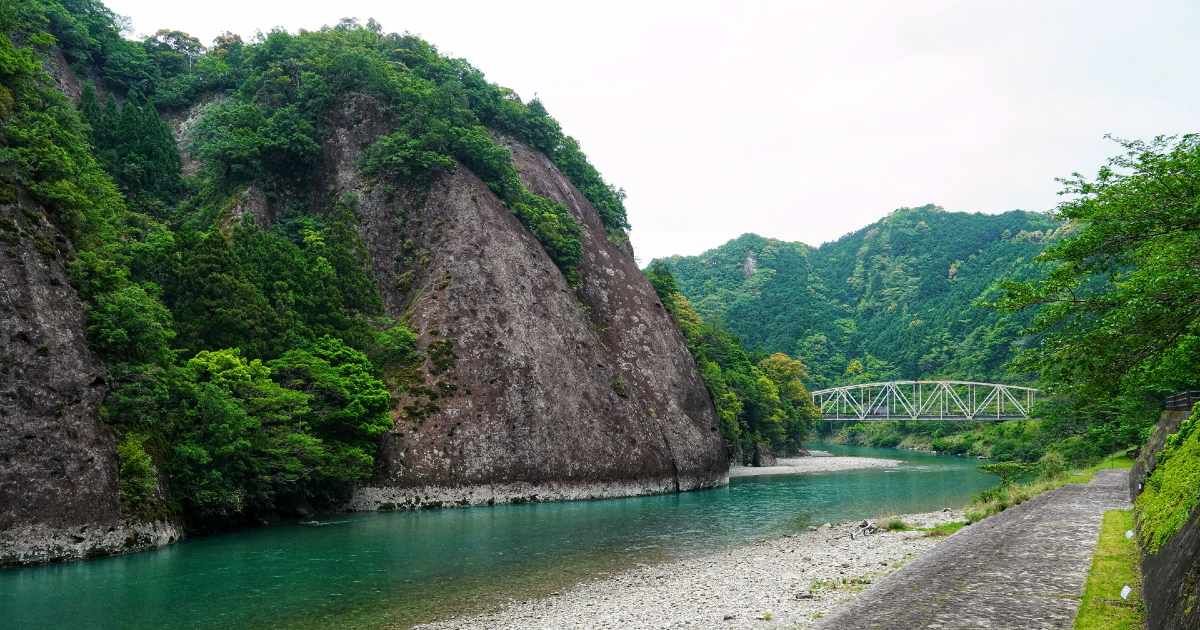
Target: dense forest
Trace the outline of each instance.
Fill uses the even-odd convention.
[[[389,185],[418,188],[461,164],[480,176],[539,242],[570,284],[581,255],[579,224],[561,204],[530,192],[517,177],[509,152],[492,133],[507,133],[546,154],[595,206],[612,240],[625,240],[623,192],[609,186],[537,101],[523,102],[513,92],[490,83],[464,60],[447,58],[419,38],[385,33],[377,24],[350,21],[309,33],[268,32],[249,42],[224,34],[209,47],[183,32],[165,30],[138,41],[123,37],[116,17],[96,0],[36,0],[0,5],[0,202],[30,208],[0,225],[0,239],[34,241],[49,254],[65,253],[75,287],[86,303],[88,342],[106,365],[108,391],[101,414],[117,434],[122,512],[138,518],[183,518],[193,529],[231,523],[300,506],[334,504],[353,484],[372,475],[380,435],[392,428],[393,395],[438,397],[438,390],[425,387],[424,371],[437,371],[446,348],[435,344],[422,353],[405,322],[385,316],[353,218],[356,198],[320,199],[316,182],[329,111],[342,93],[370,94],[400,121],[369,150],[358,167],[364,175]],[[279,211],[269,226],[236,214],[237,202],[252,183]],[[197,111],[188,152],[199,164],[186,170],[166,119]],[[56,87],[44,59],[58,59],[85,83],[76,104]],[[39,224],[33,205],[46,209],[55,229]]]
[[[1089,463],[1112,452],[1143,443],[1167,394],[1200,385],[1197,232],[1200,150],[1194,135],[1146,142],[1120,141],[1122,151],[1092,179],[1076,175],[1064,180],[1066,201],[1051,213],[1010,212],[994,216],[946,212],[932,206],[898,210],[876,223],[819,248],[746,235],[699,256],[655,260],[649,269],[671,274],[697,313],[732,332],[756,353],[790,351],[807,367],[809,387],[880,380],[946,377],[1032,384],[1044,390],[1033,420],[967,427],[951,423],[905,422],[820,426],[836,440],[881,446],[906,446],[1025,463],[1024,474],[1037,474]]]
[[[981,304],[995,298],[994,283],[1001,278],[1025,278],[1034,273],[1034,258],[1061,233],[1062,224],[1050,215],[1017,211],[993,215],[946,212],[934,206],[899,209],[874,224],[818,248],[747,234],[696,257],[670,257],[661,261],[676,277],[681,290],[702,316],[720,322],[752,348],[794,354],[808,366],[813,386],[932,376],[1028,381],[1030,374],[1012,374],[1006,364],[1027,339],[1021,334],[1029,316],[1004,314]]]
[[[697,364],[715,405],[722,435],[731,449],[731,458],[739,463],[764,466],[764,455],[776,452],[793,454],[802,452],[804,440],[811,434],[818,412],[804,383],[809,377],[808,369],[801,361],[780,352],[770,354],[748,351],[739,339],[717,322],[702,318],[679,288],[670,270],[660,262],[654,262],[645,272],[666,308],[680,329]]]

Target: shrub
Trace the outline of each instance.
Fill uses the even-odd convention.
[[[158,481],[157,471],[152,459],[144,449],[145,436],[136,434],[127,434],[117,446],[119,488],[123,509],[136,514],[151,503],[157,491]]]
[[[1169,437],[1159,457],[1157,466],[1145,483],[1142,493],[1135,501],[1135,512],[1137,517],[1139,538],[1144,549],[1152,553],[1156,552],[1188,522],[1200,502],[1200,431],[1196,430],[1200,422],[1200,405],[1198,405],[1176,433]]]

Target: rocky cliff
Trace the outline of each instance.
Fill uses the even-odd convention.
[[[481,180],[462,166],[436,180],[429,191],[395,190],[361,178],[357,165],[360,152],[387,129],[387,118],[369,97],[350,97],[336,113],[324,160],[324,199],[356,194],[359,224],[388,313],[408,320],[430,360],[424,398],[410,394],[396,406],[396,429],[383,439],[377,478],[357,490],[348,508],[358,510],[622,496],[712,487],[727,482],[726,465],[712,403],[680,335],[634,261],[626,240],[608,235],[594,207],[546,157],[514,140],[504,139],[527,187],[565,205],[584,228],[584,254],[578,286],[571,286],[535,238]],[[110,554],[171,543],[182,535],[174,524],[128,522],[120,515],[114,438],[98,411],[106,393],[104,366],[88,348],[84,331],[85,309],[66,272],[71,247],[38,207],[25,202],[0,206],[4,232],[0,242],[0,347],[4,347],[0,374],[0,564],[42,562]],[[274,216],[260,192],[250,187],[231,210],[267,227]]]
[[[40,207],[23,197],[0,206],[0,566],[81,558],[144,548],[174,541],[179,534],[170,524],[135,524],[122,521],[118,504],[116,455],[113,434],[100,422],[99,408],[106,391],[104,367],[88,348],[84,333],[84,308],[65,271],[65,254],[71,248]]]
[[[363,510],[633,495],[710,487],[727,482],[727,467],[712,401],[679,331],[632,258],[619,191],[607,185],[539,104],[522,103],[459,60],[445,59],[419,40],[346,24],[316,33],[272,35],[295,43],[286,62],[319,70],[273,96],[247,87],[270,74],[265,85],[284,86],[269,56],[233,54],[253,45],[233,40],[206,53],[225,74],[221,82],[195,75],[185,92],[172,91],[169,75],[195,69],[169,60],[199,52],[173,43],[124,41],[102,10],[97,24],[107,40],[21,51],[46,67],[23,66],[13,102],[26,119],[0,111],[0,149],[28,138],[44,139],[18,164],[7,151],[0,186],[0,566],[112,554],[172,542],[182,533],[175,524],[131,522],[130,513],[214,527],[266,520],[315,507]],[[104,65],[117,48],[167,55],[132,74]],[[372,363],[376,339],[400,330],[405,359]],[[405,169],[392,179],[370,170],[370,150]],[[31,20],[18,43],[53,41],[44,21]],[[301,361],[287,383],[276,365],[284,356]],[[392,430],[375,440],[388,424],[386,379],[394,401]],[[227,306],[229,316],[220,326],[203,326]],[[337,245],[323,241],[335,221]],[[50,114],[52,133],[34,123]],[[315,343],[336,348],[318,358]],[[248,90],[230,89],[241,76]]]
[[[364,181],[355,167],[360,152],[387,129],[386,118],[371,98],[349,98],[335,115],[325,158],[330,196],[357,195],[360,227],[389,314],[405,317],[440,364],[429,364],[430,387],[442,392],[433,406],[418,413],[401,403],[395,430],[384,439],[378,478],[355,493],[352,509],[618,496],[695,489],[726,483],[726,463],[711,401],[681,337],[622,240],[609,238],[592,204],[544,156],[511,139],[504,139],[523,181],[534,192],[563,203],[584,228],[584,253],[578,288],[570,286],[536,240],[482,181],[461,165],[435,182],[427,193],[396,191]]]

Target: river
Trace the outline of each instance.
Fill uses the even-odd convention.
[[[970,460],[896,450],[818,445],[837,454],[872,456],[904,460],[898,468],[734,479],[727,488],[653,497],[405,512],[328,516],[324,527],[285,525],[202,538],[147,553],[46,567],[0,570],[0,626],[18,628],[90,628],[405,627],[415,622],[493,606],[506,599],[547,593],[590,576],[644,563],[784,534],[815,524],[963,506],[973,494],[997,482]]]

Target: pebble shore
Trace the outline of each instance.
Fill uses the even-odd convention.
[[[870,585],[944,540],[917,530],[892,532],[879,530],[875,521],[856,521],[834,525],[828,524],[799,533],[696,556],[634,567],[621,573],[586,582],[544,598],[511,602],[497,611],[419,626],[428,630],[471,628],[551,629],[570,628],[606,629],[713,628],[811,628]],[[964,519],[960,511],[945,511],[901,516],[905,523],[920,528]]]
[[[795,458],[780,458],[775,465],[759,467],[735,466],[730,468],[729,473],[730,478],[737,477],[791,474],[802,474],[840,471],[869,468],[890,468],[898,466],[902,463],[900,460],[850,456],[811,456]]]

